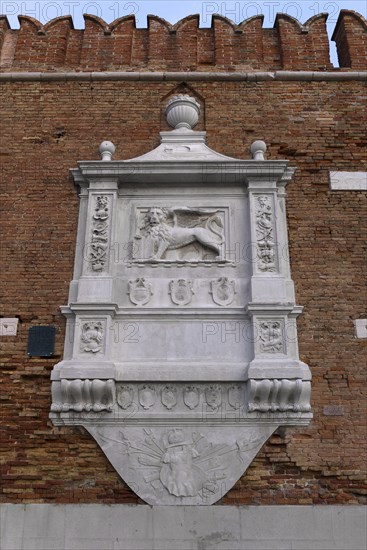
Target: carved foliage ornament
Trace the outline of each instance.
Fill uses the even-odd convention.
[[[109,198],[105,195],[100,195],[96,197],[95,211],[93,215],[93,219],[91,241],[88,252],[88,256],[90,264],[92,270],[99,272],[105,269],[107,261],[108,242],[109,238],[108,235],[109,227],[108,223],[109,219]]]
[[[274,232],[274,219],[272,201],[272,197],[267,195],[264,195],[256,197],[255,215],[256,219],[256,228],[257,250],[258,255],[257,260],[258,269],[263,272],[272,272],[276,271],[275,241]]]

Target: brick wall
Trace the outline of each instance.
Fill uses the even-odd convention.
[[[29,16],[19,16],[20,30],[11,30],[6,17],[0,17],[0,69],[17,71],[46,70],[79,70],[83,71],[126,70],[228,70],[232,71],[255,70],[326,70],[331,68],[328,37],[326,29],[327,14],[320,14],[311,18],[303,25],[292,17],[285,14],[278,14],[273,29],[262,28],[263,16],[252,17],[237,25],[226,18],[218,15],[213,16],[212,27],[208,29],[199,29],[199,15],[188,16],[173,26],[157,16],[148,16],[148,29],[136,28],[134,16],[127,16],[116,20],[109,25],[96,16],[85,15],[85,30],[75,30],[70,16],[59,17],[44,25]],[[356,69],[367,68],[367,21],[360,15],[350,10],[341,10],[333,38],[336,42],[341,67]]]
[[[137,497],[121,480],[93,439],[83,429],[55,428],[48,419],[50,403],[50,370],[62,356],[65,322],[58,307],[67,303],[68,289],[72,274],[79,200],[67,173],[81,159],[98,159],[98,144],[106,138],[117,144],[116,158],[128,159],[148,151],[158,144],[158,131],[165,129],[161,117],[162,101],[178,91],[186,91],[203,99],[208,145],[226,155],[249,158],[248,147],[254,139],[264,139],[268,145],[268,159],[288,158],[299,169],[288,189],[287,203],[292,275],[296,285],[297,302],[306,307],[299,321],[299,340],[301,359],[309,364],[313,375],[312,400],[314,419],[308,428],[281,430],[268,441],[241,480],[220,503],[225,504],[260,504],[363,503],[367,490],[363,485],[366,435],[366,340],[354,339],[353,319],[366,316],[365,259],[366,193],[329,191],[328,170],[367,171],[366,136],[366,83],[362,81],[324,82],[191,82],[189,88],[170,81],[144,82],[134,81],[1,82],[1,106],[0,178],[3,209],[1,243],[2,315],[21,319],[18,337],[1,337],[1,461],[0,502],[111,503],[137,503]],[[28,328],[40,324],[57,325],[56,355],[51,359],[26,358]],[[143,30],[135,52],[128,48],[124,37],[114,51],[123,59],[140,59],[140,52],[147,52],[147,31]],[[223,52],[237,36],[227,22],[219,18],[213,24],[227,28],[221,31]],[[162,23],[151,17],[149,40],[156,24],[156,47],[162,38]],[[66,21],[58,23],[57,45],[65,42],[66,33]],[[199,35],[206,57],[213,30]],[[278,18],[277,33],[282,25],[294,32],[294,23],[287,18]],[[90,41],[95,39],[96,18],[90,18]],[[104,57],[102,45],[95,51],[99,64]],[[67,45],[78,51],[78,40],[69,41]],[[34,55],[45,60],[45,50],[39,49]],[[185,27],[196,24],[195,18],[186,18]],[[231,53],[223,53],[221,64],[227,63]],[[33,34],[35,42],[46,35]],[[24,64],[18,51],[17,63]],[[247,26],[259,24],[255,18]],[[317,18],[312,26],[325,20]],[[196,43],[195,30],[190,38]],[[99,40],[109,37],[102,32]]]

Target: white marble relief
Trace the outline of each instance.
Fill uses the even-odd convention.
[[[211,281],[210,286],[210,293],[215,303],[221,306],[226,306],[230,305],[233,301],[236,293],[234,280],[230,280],[226,277],[222,277],[217,280]]]
[[[264,195],[256,197],[256,229],[258,258],[258,269],[263,272],[272,272],[276,271],[275,245],[274,228],[273,213],[272,200],[271,196]]]
[[[130,301],[135,305],[139,306],[146,305],[150,301],[152,294],[153,296],[152,284],[146,281],[144,277],[140,277],[133,281],[129,281],[128,288],[128,293]]]
[[[100,321],[88,321],[83,323],[82,322],[81,341],[80,346],[82,352],[89,352],[93,354],[100,352],[103,348],[103,323]]]
[[[108,260],[108,244],[109,238],[108,234],[109,230],[109,200],[108,196],[100,195],[95,198],[95,207],[93,217],[91,241],[88,248],[88,253],[90,265],[93,271],[101,272],[106,268],[106,264]]]
[[[225,241],[224,234],[224,226],[222,216],[218,211],[212,211],[187,207],[163,207],[153,206],[146,211],[138,212],[138,227],[135,236],[134,259],[154,261],[169,260],[177,261],[187,259],[186,254],[191,255],[191,259],[221,259],[222,252],[222,246]],[[189,245],[196,245],[196,248],[189,249]]]
[[[260,342],[259,345],[261,353],[284,353],[283,321],[278,320],[265,320],[259,322],[259,338]]]

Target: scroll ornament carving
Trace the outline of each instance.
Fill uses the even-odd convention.
[[[129,289],[128,294],[131,302],[136,305],[143,305],[147,304],[150,300],[153,294],[152,287],[151,283],[146,282],[145,278],[138,278],[134,281],[129,281]]]
[[[170,290],[169,292],[171,296],[172,302],[177,305],[188,305],[192,300],[192,296],[194,293],[192,286],[192,282],[188,280],[183,279],[179,279],[175,281],[173,279],[170,283]]]
[[[248,407],[249,412],[259,411],[262,412],[274,412],[278,411],[283,412],[287,411],[300,412],[308,412],[311,410],[310,403],[310,395],[311,387],[310,382],[299,379],[264,379],[260,380],[250,380],[248,383],[249,392]]]
[[[94,271],[103,271],[107,261],[108,237],[108,232],[109,204],[109,200],[107,196],[101,195],[96,197],[96,201],[95,212],[93,216],[93,221],[91,241],[89,251],[89,258],[91,269]]]
[[[226,306],[230,305],[233,301],[236,293],[234,280],[230,281],[227,277],[222,277],[215,281],[211,281],[211,288],[209,292],[211,293],[214,302],[222,306]]]
[[[152,261],[164,260],[167,251],[177,251],[175,260],[180,260],[179,250],[192,243],[196,243],[212,251],[219,259],[221,252],[221,246],[224,242],[223,225],[222,219],[218,212],[185,207],[177,208],[151,207],[144,216],[141,225],[138,221],[138,229],[135,239],[140,240],[140,244],[137,248],[137,256],[141,259],[148,259]]]
[[[113,409],[115,398],[115,383],[112,379],[106,380],[92,379],[83,380],[79,379],[71,380],[64,379],[52,383],[52,399],[51,412],[67,412],[71,410],[78,412],[87,411],[99,412],[104,410],[109,411]]]
[[[282,330],[282,322],[280,321],[268,320],[260,322],[259,327],[260,351],[264,353],[284,353],[284,346]]]
[[[90,352],[94,354],[99,352],[102,350],[103,332],[103,323],[99,321],[95,322],[91,321],[89,322],[83,323],[82,327],[81,344],[82,351],[86,352]]]
[[[275,242],[273,224],[273,210],[270,196],[263,195],[256,198],[256,232],[258,256],[258,267],[261,272],[272,272],[276,271],[275,246]]]

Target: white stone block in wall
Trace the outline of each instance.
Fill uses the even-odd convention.
[[[367,172],[330,172],[330,186],[331,190],[362,191],[367,191]]]

